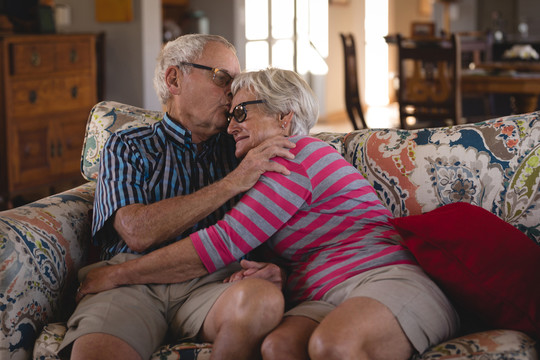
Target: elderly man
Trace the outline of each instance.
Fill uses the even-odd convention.
[[[154,84],[166,112],[163,120],[152,126],[128,130],[112,135],[103,150],[95,201],[93,230],[94,238],[103,247],[103,256],[109,264],[121,263],[169,244],[217,221],[230,207],[238,195],[252,187],[262,173],[273,170],[288,175],[288,169],[268,159],[277,156],[291,158],[288,148],[295,146],[285,138],[278,137],[264,143],[250,152],[239,165],[234,155],[235,147],[234,140],[222,131],[227,127],[226,115],[231,101],[230,83],[240,68],[234,47],[222,37],[196,34],[183,36],[167,44],[161,51],[156,68]],[[214,348],[213,359],[251,359],[259,357],[260,345],[265,336],[280,322],[285,304],[279,288],[262,279],[254,278],[232,283],[222,281],[239,269],[238,263],[219,272],[182,283],[126,286],[83,297],[68,323],[69,330],[61,348],[73,344],[72,359],[146,359],[166,340],[194,339],[213,342]],[[279,278],[279,268],[269,265],[260,271]],[[89,268],[81,270],[81,278],[88,272]]]

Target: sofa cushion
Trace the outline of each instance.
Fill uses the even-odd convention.
[[[92,203],[95,187],[93,183],[87,183],[78,187],[14,209],[0,212],[0,355],[0,359],[25,359],[29,358],[34,342],[45,323],[67,318],[73,309],[76,286],[74,282],[77,270],[85,264],[85,255],[86,245],[90,239],[90,222],[87,215]]]
[[[103,101],[94,106],[89,116],[82,152],[81,167],[81,171],[84,178],[91,181],[96,181],[99,168],[99,164],[101,152],[105,143],[112,133],[129,128],[150,125],[162,119],[163,113],[159,111],[152,111],[112,101]]]
[[[210,343],[197,343],[180,342],[162,346],[153,353],[150,360],[174,360],[178,359],[187,360],[207,360],[211,358],[212,346]],[[52,323],[46,325],[36,341],[33,351],[33,359],[59,360],[70,354],[62,354],[61,358],[57,353],[64,338],[67,328],[65,323]]]
[[[522,331],[540,339],[540,248],[530,239],[518,230],[483,208],[462,202],[447,205],[424,214],[393,219],[393,223],[402,236],[405,244],[409,248],[425,271],[440,285],[442,289],[457,306],[476,313],[481,319],[492,326]]]
[[[537,353],[535,349],[535,341],[523,333],[509,330],[490,330],[452,339],[432,347],[422,354],[416,355],[412,360],[442,360],[459,359],[498,360],[502,359],[527,360],[537,359]],[[192,360],[206,360],[210,358],[212,350],[211,344],[205,343],[177,343],[162,346],[152,355],[151,360],[171,360],[175,359]],[[56,353],[64,337],[66,330],[65,323],[54,323],[46,326],[36,342],[33,354],[33,359],[61,360]]]
[[[388,129],[367,129],[355,131],[337,138],[333,134],[324,133],[316,136],[322,139],[339,145],[345,158],[355,166],[374,187],[385,206],[397,217],[423,214],[445,204],[457,202],[468,202],[483,207],[519,229],[540,245],[540,142],[540,111],[493,119],[475,124],[467,124],[449,127],[412,130]]]
[[[413,358],[413,360],[500,360],[504,359],[521,360],[529,360],[538,359],[538,355],[535,346],[535,341],[526,335],[520,332],[508,330],[491,330],[467,335],[447,341],[432,347],[420,355]]]

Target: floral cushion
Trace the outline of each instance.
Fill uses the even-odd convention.
[[[509,330],[490,330],[461,337],[442,343],[432,347],[422,354],[414,356],[412,360],[431,360],[460,359],[483,360],[503,360],[507,359],[518,360],[537,360],[538,356],[535,347],[535,341],[523,333]],[[209,360],[212,348],[210,343],[179,343],[162,346],[152,355],[151,360]],[[65,324],[49,324],[44,329],[37,341],[33,356],[34,360],[59,360],[56,351],[66,332]]]
[[[432,347],[422,354],[414,357],[413,360],[508,360],[527,360],[538,359],[538,354],[535,348],[535,341],[526,335],[520,332],[508,330],[492,330],[471,334],[450,340]]]
[[[157,111],[151,111],[112,101],[105,101],[97,104],[92,110],[88,119],[85,138],[82,151],[81,172],[86,179],[90,181],[96,181],[99,168],[100,155],[105,143],[111,134],[117,131],[134,127],[139,127],[151,124],[161,120],[164,113]]]
[[[481,123],[460,125],[452,127],[414,130],[380,129],[362,130],[340,135],[323,133],[317,136],[335,146],[366,178],[374,187],[387,208],[397,217],[425,213],[443,205],[455,202],[467,202],[484,208],[517,228],[540,245],[540,146],[540,111],[485,121]]]
[[[85,251],[90,235],[90,220],[88,213],[92,205],[94,190],[94,185],[88,183],[81,186],[22,207],[0,212],[0,312],[1,316],[0,345],[0,359],[26,359],[31,352],[36,338],[45,324],[54,319],[66,319],[73,307],[74,291],[73,287],[76,271],[85,262]]]
[[[184,360],[209,360],[212,350],[212,345],[208,343],[191,343],[183,342],[163,346],[154,352],[150,360],[175,360],[179,359]],[[67,330],[65,323],[51,323],[44,327],[42,332],[36,341],[33,354],[33,359],[38,360],[58,360],[63,359],[56,354]],[[68,354],[61,354],[64,356],[68,357]]]

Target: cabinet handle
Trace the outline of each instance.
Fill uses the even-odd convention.
[[[60,140],[58,140],[57,145],[57,152],[59,157],[62,157],[63,152],[63,148],[62,143]]]
[[[79,59],[77,50],[76,49],[72,49],[70,53],[70,59],[71,63],[76,63],[78,60]]]
[[[28,95],[29,102],[32,104],[35,104],[37,101],[38,96],[36,91],[31,89]]]
[[[34,51],[31,55],[30,61],[33,66],[36,67],[40,66],[41,64],[41,57],[39,53]]]
[[[53,142],[51,142],[50,149],[50,154],[51,158],[54,158],[55,156],[55,146]]]
[[[73,99],[76,99],[78,96],[78,88],[77,86],[73,86],[71,89],[71,95]]]

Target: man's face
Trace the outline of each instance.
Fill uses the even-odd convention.
[[[177,114],[172,114],[173,118],[177,119],[188,129],[192,132],[192,138],[195,143],[206,140],[210,137],[227,128],[226,114],[230,106],[231,98],[230,83],[225,86],[219,86],[213,79],[214,71],[191,66],[190,73],[181,77],[180,83],[181,89],[180,96],[174,99],[173,111],[178,108]],[[240,66],[236,55],[222,43],[210,42],[206,46],[201,57],[192,63],[216,69],[229,74],[232,78],[240,72]]]

